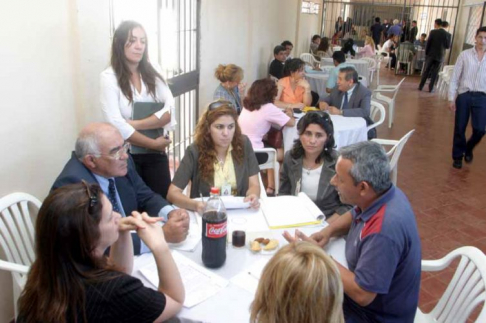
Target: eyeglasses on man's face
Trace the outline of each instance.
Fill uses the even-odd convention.
[[[116,148],[112,151],[111,152],[106,154],[100,153],[99,155],[108,157],[115,160],[119,160],[121,159],[123,155],[127,153],[130,147],[130,143],[126,142],[119,148]]]

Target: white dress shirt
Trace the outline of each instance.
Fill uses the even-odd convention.
[[[486,94],[486,54],[484,54],[483,59],[479,62],[479,56],[476,50],[476,46],[472,48],[465,50],[459,55],[455,65],[453,74],[451,78],[449,89],[448,98],[449,101],[453,101],[457,95],[470,91],[473,92],[482,92]]]
[[[126,121],[132,119],[133,103],[131,104],[122,92],[118,84],[116,74],[111,66],[100,74],[100,96],[101,106],[104,118],[108,122],[112,124],[118,129],[125,140],[133,134],[136,130]],[[167,84],[156,78],[156,98],[149,94],[148,89],[142,79],[140,93],[132,85],[133,102],[164,102],[164,107],[153,115],[160,119],[168,111],[171,116],[171,122],[164,127],[165,130],[172,130],[177,123],[175,119],[175,101],[171,92]],[[159,71],[158,67],[154,66],[157,71]]]

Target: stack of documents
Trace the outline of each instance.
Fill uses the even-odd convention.
[[[184,306],[188,308],[192,307],[204,301],[217,293],[228,285],[228,281],[197,264],[191,260],[185,257],[176,251],[172,251],[172,255],[180,273],[185,290],[185,297]],[[151,263],[141,268],[140,271],[147,280],[157,288],[159,284],[159,278],[155,261]]]
[[[269,228],[273,229],[286,228],[319,224],[325,219],[325,215],[305,193],[301,192],[296,196],[287,196],[269,197],[261,200],[261,207]]]

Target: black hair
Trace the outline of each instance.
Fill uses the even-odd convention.
[[[303,117],[299,121],[297,125],[299,136],[303,134],[309,125],[313,124],[317,124],[326,132],[327,138],[324,148],[321,153],[316,159],[315,163],[320,163],[324,159],[329,161],[333,161],[333,149],[335,146],[334,133],[334,129],[332,121],[328,113],[323,111],[312,111],[314,112],[309,112]],[[291,153],[292,158],[296,159],[300,158],[304,156],[305,152],[299,137],[295,140]]]
[[[283,47],[289,46],[289,45],[293,47],[293,45],[290,41],[286,40],[282,42],[281,45],[281,46],[285,46]]]
[[[274,52],[273,50],[274,55],[278,55],[281,52],[286,50],[286,48],[285,47],[281,45],[277,45],[276,47],[275,45]]]
[[[284,69],[284,77],[289,76],[290,76],[292,72],[294,72],[298,71],[304,67],[305,66],[305,62],[299,58],[295,58],[288,60],[285,62]]]
[[[427,37],[427,34],[426,33],[422,33],[421,36],[426,37]]]
[[[345,56],[345,54],[341,51],[335,51],[332,56],[333,60],[338,62],[340,65],[340,63],[344,63],[346,61]]]
[[[316,34],[312,37],[312,41],[313,41],[319,38],[319,39],[322,38],[318,35]]]
[[[380,21],[380,17],[376,17],[375,20],[376,23],[379,23]]]
[[[353,47],[354,43],[353,39],[351,38],[348,38],[342,48],[342,52],[345,54],[349,53],[348,52],[353,56],[355,56],[356,53]]]
[[[356,84],[359,82],[359,78],[358,73],[354,67],[348,66],[346,67],[340,68],[339,71],[341,73],[345,73],[345,80],[350,81],[348,80],[353,79],[353,83]]]
[[[434,21],[435,23],[436,24],[440,26],[442,25],[442,19],[438,18]]]
[[[486,32],[486,26],[483,26],[479,28],[476,33],[476,36],[478,36],[480,32]]]
[[[445,28],[449,27],[449,22],[445,21],[442,21],[442,22],[441,26]]]

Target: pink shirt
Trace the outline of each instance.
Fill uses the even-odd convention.
[[[358,56],[361,57],[373,57],[375,54],[375,52],[371,45],[367,44],[359,51]]]
[[[247,136],[251,142],[254,149],[264,148],[264,145],[262,141],[263,136],[269,131],[272,124],[276,125],[281,128],[291,119],[283,111],[271,103],[267,103],[258,110],[250,111],[245,108],[243,108],[239,117],[238,118],[238,123],[243,134]]]

